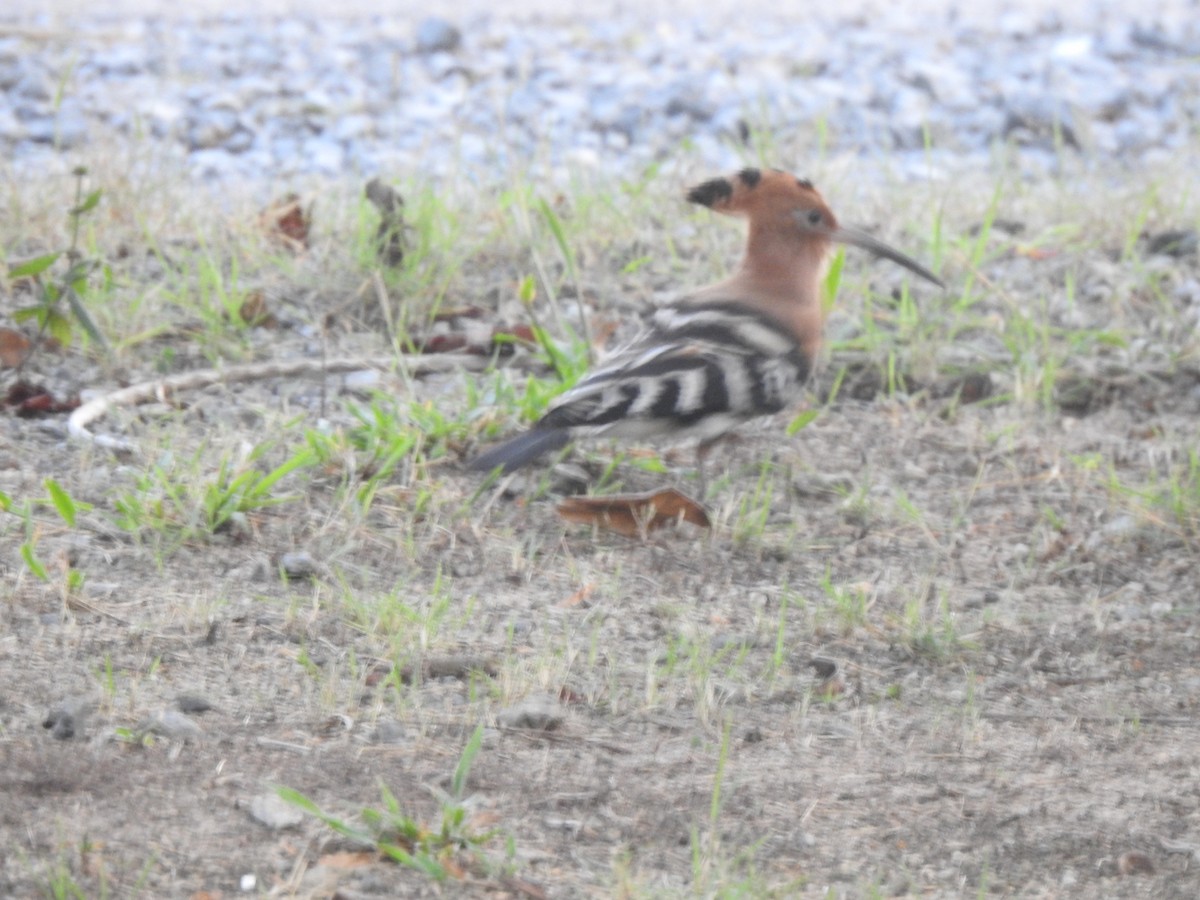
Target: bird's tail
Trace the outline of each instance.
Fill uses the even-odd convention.
[[[504,474],[508,474],[528,464],[544,454],[560,449],[569,443],[570,438],[567,430],[554,428],[534,428],[506,442],[487,450],[474,458],[468,464],[471,469],[479,471],[491,471],[499,466]]]

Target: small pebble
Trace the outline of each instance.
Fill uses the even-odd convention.
[[[188,741],[199,739],[204,734],[199,725],[183,713],[175,709],[163,709],[145,718],[137,725],[136,732],[140,734],[156,734],[173,740]]]
[[[496,722],[503,727],[527,729],[538,731],[553,731],[563,723],[564,716],[557,698],[548,694],[535,694],[527,697],[514,706],[496,713]]]
[[[299,808],[289,803],[274,793],[265,793],[254,797],[249,803],[248,808],[251,817],[261,824],[273,830],[280,830],[297,826],[304,820],[304,814]]]
[[[94,697],[79,697],[66,700],[49,712],[42,724],[44,728],[49,730],[52,737],[58,740],[68,740],[82,735],[87,719],[98,706]]]
[[[184,693],[179,695],[175,698],[175,705],[181,712],[191,714],[197,714],[206,712],[212,710],[214,707],[208,699],[202,696],[193,694]]]
[[[318,568],[316,561],[309,553],[302,551],[285,553],[280,559],[280,566],[286,578],[293,580],[311,579],[316,575]]]
[[[451,53],[457,50],[462,41],[462,36],[460,31],[444,19],[432,17],[424,20],[417,27],[415,40],[417,52],[423,54],[433,54],[441,52]]]

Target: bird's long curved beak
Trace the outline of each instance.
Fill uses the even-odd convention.
[[[944,289],[944,283],[930,271],[911,258],[863,231],[853,228],[839,227],[826,231],[828,237],[833,241],[861,248],[877,256],[885,258],[906,268],[923,278]]]

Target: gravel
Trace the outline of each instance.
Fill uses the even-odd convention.
[[[1158,18],[1133,18],[1098,5],[1094,16],[1071,21],[1052,11],[1018,10],[981,22],[884,10],[869,19],[815,20],[800,28],[767,16],[721,25],[700,17],[596,19],[583,24],[475,17],[459,22],[433,17],[413,23],[376,16],[353,18],[223,16],[197,22],[161,17],[78,20],[71,31],[35,22],[0,29],[0,147],[16,171],[45,168],[54,157],[83,162],[111,134],[130,145],[155,139],[182,156],[197,180],[460,170],[537,162],[552,167],[637,170],[678,153],[684,143],[713,168],[738,164],[754,135],[821,137],[828,148],[888,159],[894,168],[924,173],[978,161],[1001,143],[1013,144],[1029,162],[1053,168],[1060,152],[1148,165],[1185,147],[1200,118],[1200,18],[1165,12]]]
[[[788,20],[769,14],[726,21],[689,15],[558,20],[548,17],[513,19],[481,14],[411,21],[372,14],[330,19],[314,14],[270,18],[227,14],[191,21],[167,16],[73,17],[67,27],[48,15],[26,17],[0,29],[0,150],[17,173],[82,162],[110,135],[133,146],[152,139],[183,158],[196,180],[406,172],[499,171],[532,163],[550,170],[600,168],[637,172],[674,154],[686,142],[705,164],[723,168],[746,159],[745,143],[761,133],[888,160],[899,172],[923,173],[980,161],[1003,142],[1016,146],[1029,164],[1053,168],[1062,152],[1149,166],[1185,148],[1200,119],[1200,18],[1177,3],[1131,15],[1098,3],[1088,16],[1022,7],[989,18],[885,8],[868,16]]]

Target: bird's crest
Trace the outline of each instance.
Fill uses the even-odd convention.
[[[744,216],[752,220],[768,220],[800,210],[818,211],[820,224],[827,228],[837,228],[837,223],[825,202],[811,182],[776,169],[745,168],[731,176],[714,178],[693,187],[687,193],[687,200],[724,214]]]

